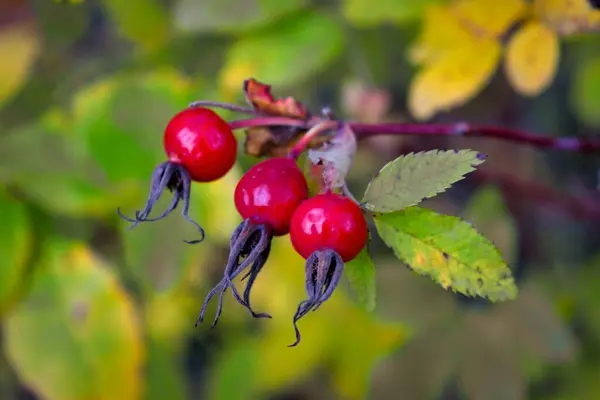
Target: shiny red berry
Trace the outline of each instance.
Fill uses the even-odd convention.
[[[349,198],[334,193],[326,193],[311,198],[303,202],[295,211],[292,217],[290,227],[290,239],[297,252],[305,259],[309,258],[313,252],[318,250],[331,249],[338,253],[344,262],[350,261],[357,256],[367,243],[368,229],[366,221],[359,206]]]
[[[164,149],[170,161],[182,165],[190,175],[191,180],[199,182],[207,182],[217,180],[227,173],[234,165],[237,155],[237,141],[229,124],[213,111],[209,109],[199,107],[185,109],[174,116],[167,125],[164,134]]]
[[[235,206],[240,214],[245,220],[249,218],[257,223],[270,225],[275,236],[281,236],[289,233],[289,225],[292,214],[299,204],[308,197],[308,191],[306,179],[294,160],[286,158],[272,158],[261,162],[255,165],[247,171],[237,184],[234,195]]]

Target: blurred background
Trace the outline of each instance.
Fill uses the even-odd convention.
[[[193,324],[206,294],[222,276],[229,236],[240,221],[231,199],[236,181],[256,160],[240,153],[239,163],[222,181],[193,187],[192,213],[208,233],[200,245],[185,244],[196,232],[178,215],[131,230],[116,214],[117,206],[130,215],[144,204],[152,170],[163,158],[162,133],[170,117],[196,99],[243,103],[242,82],[250,76],[272,85],[275,96],[294,96],[315,112],[328,105],[341,117],[369,122],[428,120],[443,123],[467,121],[556,136],[591,137],[600,133],[600,45],[598,13],[584,0],[499,1],[367,0],[106,0],[102,1],[0,0],[0,338],[0,398],[65,400],[194,399],[439,399],[443,400],[600,399],[600,197],[597,192],[599,156],[545,150],[480,138],[375,137],[361,143],[349,183],[357,197],[383,163],[412,150],[471,148],[490,154],[482,168],[423,206],[466,219],[500,248],[516,277],[520,290],[517,300],[493,305],[447,292],[427,278],[414,275],[376,238],[372,244],[377,276],[377,307],[372,314],[359,307],[346,286],[299,324],[304,337],[298,348],[286,348],[293,340],[292,315],[304,294],[303,260],[292,251],[288,238],[279,238],[252,294],[256,310],[273,314],[273,320],[254,320],[227,292],[223,314],[216,328]]]

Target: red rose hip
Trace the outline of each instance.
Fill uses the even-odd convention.
[[[334,193],[325,193],[311,198],[305,201],[297,207],[292,217],[290,225],[290,238],[294,248],[303,258],[308,259],[316,250],[330,249],[338,253],[343,261],[347,262],[355,258],[366,245],[368,234],[368,229],[366,221],[359,206],[349,198]]]
[[[201,235],[201,239],[185,242],[192,243],[197,243],[203,240],[204,232],[200,225],[189,217],[189,212],[192,182],[207,182],[217,180],[226,174],[235,164],[237,153],[237,142],[229,124],[213,111],[202,107],[186,109],[176,114],[170,121],[164,131],[163,144],[168,160],[162,162],[153,170],[150,186],[150,191],[144,208],[135,212],[135,216],[131,218],[123,215],[119,208],[117,212],[122,218],[132,223],[132,228],[141,222],[157,221],[167,216],[176,209],[178,205],[182,204],[182,216],[188,221],[195,225]],[[167,190],[172,193],[172,199],[170,204],[159,216],[151,218],[150,214],[161,195]]]
[[[244,219],[251,219],[256,223],[269,225],[276,237],[288,234],[290,221],[293,213],[300,203],[308,197],[308,189],[306,179],[296,164],[294,160],[286,158],[273,158],[260,162],[249,169],[237,184],[234,195],[235,206],[240,214]]]
[[[164,132],[163,142],[165,151],[170,161],[181,164],[185,167],[193,181],[202,182],[213,181],[222,177],[233,167],[237,156],[237,142],[230,125],[211,109],[198,107],[185,109],[174,116],[168,124]]]

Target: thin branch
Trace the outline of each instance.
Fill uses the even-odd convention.
[[[258,114],[253,108],[245,106],[241,106],[233,104],[227,103],[210,101],[206,100],[198,100],[200,101],[195,101],[189,104],[187,108],[206,107],[218,108],[235,112],[250,114]]]
[[[348,123],[359,139],[377,135],[404,135],[427,136],[448,136],[483,137],[499,139],[523,144],[527,144],[541,148],[547,148],[564,151],[571,151],[585,153],[591,153],[600,152],[600,140],[589,138],[561,137],[539,136],[530,134],[520,131],[498,127],[474,125],[462,122],[453,124],[416,124],[400,123],[376,124]]]
[[[267,126],[285,126],[305,128],[309,125],[306,121],[301,120],[292,118],[282,117],[278,117],[267,116],[261,117],[233,121],[229,123],[230,127],[235,130],[245,128]]]
[[[314,138],[327,131],[338,128],[340,122],[332,120],[326,120],[321,122],[314,126],[304,134],[300,140],[293,146],[289,153],[289,157],[295,160],[304,152],[310,143]]]

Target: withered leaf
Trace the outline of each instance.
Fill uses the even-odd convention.
[[[261,83],[251,78],[244,81],[243,88],[247,102],[257,111],[267,115],[303,119],[307,119],[310,115],[305,106],[300,102],[291,97],[275,99],[271,93],[271,86],[266,84]]]

